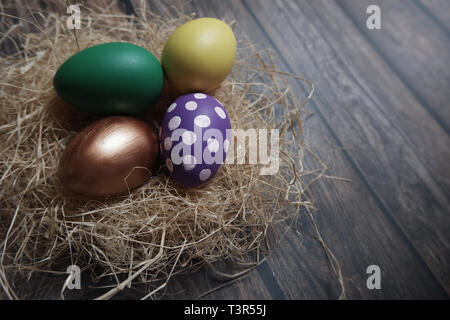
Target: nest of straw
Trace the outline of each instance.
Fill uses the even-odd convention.
[[[313,207],[307,187],[324,168],[317,158],[319,170],[307,171],[302,166],[303,155],[310,150],[303,144],[302,125],[303,106],[310,96],[301,101],[292,95],[284,74],[277,72],[268,50],[258,50],[248,41],[239,38],[237,59],[231,75],[214,94],[226,107],[234,128],[280,129],[279,171],[276,175],[259,176],[259,165],[241,164],[224,164],[215,178],[200,189],[187,192],[175,186],[162,170],[151,178],[145,185],[126,196],[108,198],[102,201],[75,197],[65,192],[58,179],[57,170],[60,157],[69,140],[84,126],[96,119],[67,106],[57,97],[52,85],[53,76],[61,63],[79,50],[96,44],[114,41],[125,41],[140,45],[160,57],[165,42],[176,27],[194,17],[180,12],[172,18],[160,18],[142,7],[137,16],[109,14],[108,9],[83,6],[82,28],[75,33],[66,27],[66,15],[36,13],[29,19],[17,19],[2,11],[1,20],[10,29],[1,37],[17,46],[17,51],[0,57],[1,82],[0,101],[0,235],[1,242],[0,283],[7,297],[19,299],[9,275],[19,270],[23,278],[39,272],[64,274],[66,265],[77,264],[84,270],[96,270],[96,279],[113,275],[116,282],[112,289],[100,298],[109,298],[126,286],[136,282],[155,283],[146,296],[150,297],[164,287],[171,275],[190,271],[205,263],[226,260],[246,268],[261,263],[261,253],[270,249],[269,233],[280,234],[280,226],[286,229],[303,209]],[[155,108],[156,112],[146,119],[157,131],[158,120],[172,97],[164,95]]]

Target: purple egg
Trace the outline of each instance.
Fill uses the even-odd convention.
[[[195,93],[181,96],[170,105],[163,119],[160,131],[160,145],[162,158],[170,172],[173,179],[186,188],[198,187],[213,178],[225,159],[230,147],[231,137],[231,124],[229,116],[221,103],[213,97],[202,93]]]

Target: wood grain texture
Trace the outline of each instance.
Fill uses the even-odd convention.
[[[326,121],[346,149],[349,159],[368,185],[387,215],[413,245],[445,287],[449,290],[450,243],[448,233],[448,161],[449,137],[414,97],[349,20],[336,4],[330,1],[311,2],[265,1],[245,1],[247,5],[293,71],[300,70],[308,78],[312,79],[319,88],[314,101]],[[434,147],[423,143],[428,140]]]
[[[450,34],[450,1],[446,0],[415,0],[417,5],[427,14],[428,14],[431,19],[435,21],[436,24],[443,28],[446,32]]]
[[[404,0],[400,1],[338,0],[339,4],[358,28],[390,67],[405,84],[421,103],[435,118],[448,134],[450,126],[450,70],[449,66],[450,56],[450,39],[447,33],[438,26],[414,1]],[[375,3],[380,3],[382,30],[369,30],[366,26],[366,20],[368,16],[365,12],[367,7]]]

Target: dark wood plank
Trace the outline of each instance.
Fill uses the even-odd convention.
[[[450,1],[446,0],[416,0],[417,5],[428,14],[430,15],[430,17],[448,33],[450,33]]]
[[[217,275],[205,266],[199,270],[193,273],[185,273],[174,277],[169,281],[167,289],[161,299],[195,299],[199,298],[204,300],[219,299],[241,300],[258,299],[266,300],[271,299],[281,299],[272,293],[275,291],[269,289],[259,273],[255,271],[247,273],[246,275],[235,280]],[[232,267],[226,266],[222,271],[228,273],[232,273]],[[264,262],[259,268],[267,268]]]
[[[375,1],[365,0],[361,1],[347,0],[338,0],[339,4],[354,22],[358,28],[373,45],[379,53],[410,89],[416,97],[428,110],[449,134],[450,122],[449,94],[450,84],[450,70],[449,66],[450,56],[450,39],[447,33],[443,30],[422,10],[418,7],[414,1],[405,0],[401,1]],[[367,7],[375,3],[379,3],[381,11],[382,30],[369,30],[366,26],[366,20],[368,16],[365,12]]]
[[[275,1],[245,1],[246,5],[281,53],[291,71],[299,71],[316,83],[319,88],[315,100],[318,109],[346,151],[350,161],[378,200],[380,207],[411,243],[449,293],[450,281],[448,271],[450,264],[450,250],[448,210],[448,182],[450,141],[448,136],[392,71],[334,2],[328,1],[305,2]]]
[[[414,252],[392,224],[389,218],[384,215],[377,202],[361,179],[349,164],[338,143],[330,134],[317,115],[306,124],[306,141],[320,158],[331,166],[328,174],[343,177],[351,177],[352,183],[346,183],[329,180],[321,180],[311,190],[316,196],[316,204],[319,210],[315,215],[323,237],[342,264],[348,298],[353,299],[380,299],[445,297],[445,294],[430,274],[426,270]],[[329,299],[336,298],[337,286],[321,249],[314,240],[306,235],[312,233],[310,225],[302,219],[302,227],[297,226],[292,232],[288,233],[286,241],[277,249],[271,262],[273,270],[289,297],[294,298],[308,299],[317,297]],[[366,269],[371,263],[381,266],[385,286],[380,290],[368,290],[365,283],[367,278]],[[313,284],[312,289],[297,279],[304,278],[304,282]]]
[[[337,186],[328,181],[321,181],[326,185],[320,189],[319,208],[325,207],[330,208],[330,212],[326,211],[327,222],[320,226],[326,229],[326,235],[334,240],[331,244],[342,243],[333,247],[339,254],[347,271],[352,275],[359,274],[358,288],[352,293],[354,297],[374,297],[376,293],[363,289],[363,265],[367,262],[367,257],[351,266],[346,265],[357,256],[365,257],[368,252],[379,253],[379,259],[397,261],[402,260],[406,267],[411,262],[417,260],[412,248],[408,248],[408,241],[403,242],[397,232],[396,228],[391,225],[390,217],[383,213],[370,191],[366,190],[364,183],[344,155],[337,153],[329,154],[329,145],[324,152],[324,140],[318,139],[319,134],[323,139],[336,142],[335,137],[326,129],[327,124],[319,122],[311,130],[307,141],[313,145],[316,152],[325,159],[336,165],[336,170],[341,176],[350,177],[354,181],[350,187]],[[288,278],[287,270],[304,269],[312,272],[313,284],[309,284],[317,293],[323,292],[324,285],[318,285],[317,281],[321,278],[320,272],[324,269],[317,268],[317,264],[308,264],[307,257],[314,257],[314,250],[307,252],[289,250],[281,245],[272,263],[273,270],[284,290],[290,293],[289,297],[303,297],[301,291],[308,293],[308,280],[302,285],[302,275],[297,275],[297,281]],[[202,16],[216,16],[230,20],[236,19],[239,25],[250,37],[254,41],[260,42],[264,47],[271,47],[272,45],[258,27],[252,17],[239,2],[235,1],[223,4],[218,1],[195,1],[193,5],[195,10]],[[256,12],[273,16],[270,18],[266,16],[262,17],[274,29],[281,33],[276,35],[282,38],[282,31],[290,35],[278,42],[278,48],[282,47],[290,49],[296,57],[303,54],[299,46],[289,45],[296,37],[291,35],[293,30],[302,28],[298,24],[277,26],[275,21],[286,21],[286,17],[280,16],[281,9],[270,7],[273,2],[266,1],[257,3],[264,7]],[[386,235],[378,232],[385,229],[393,237],[389,242],[400,246],[404,245],[402,251],[412,255],[407,258],[395,258],[399,252],[386,252],[386,248],[391,247],[388,243],[384,246],[374,241],[381,241]],[[415,278],[414,273],[420,274],[424,273],[430,276],[421,263],[416,261],[420,266],[408,275],[410,280]],[[400,294],[395,290],[407,284],[408,280],[400,280],[397,288],[394,287],[390,293],[384,292],[385,296]],[[295,256],[295,264],[281,263],[275,267],[276,262],[283,261],[283,256]],[[294,242],[292,247],[301,249],[300,240],[295,232],[289,240]],[[421,295],[419,287],[429,284],[428,280],[424,282],[418,281],[411,284],[417,288],[416,294]],[[443,294],[442,290],[431,275],[430,281],[436,286],[434,294],[439,295]],[[362,233],[355,231],[355,235],[346,236],[345,230],[359,230],[355,225],[360,225]],[[406,295],[410,294],[415,289],[410,288],[401,292]],[[302,16],[296,14],[292,16],[297,20],[307,20]],[[344,232],[340,237],[335,227]],[[325,296],[332,297],[331,292],[325,292]],[[295,66],[303,73],[304,67]],[[358,220],[370,218],[370,222]],[[357,201],[348,199],[365,199],[362,201]],[[347,214],[347,220],[341,217]],[[360,217],[363,211],[365,217]],[[313,76],[318,76],[316,71]],[[315,251],[316,256],[321,256]],[[297,86],[297,92],[301,89]],[[328,285],[333,282],[328,281]]]

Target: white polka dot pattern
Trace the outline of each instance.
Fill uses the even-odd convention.
[[[225,161],[227,153],[231,153],[231,138],[227,141],[228,132],[231,128],[230,117],[225,107],[215,98],[199,91],[181,96],[174,101],[170,102],[163,120],[159,134],[159,147],[161,151],[162,163],[167,167],[166,171],[171,173],[170,178],[188,188],[198,187],[212,179],[221,164],[217,160]],[[210,163],[211,156],[215,161]]]
[[[172,141],[171,137],[166,137],[164,141],[164,147],[166,151],[167,149],[167,151],[171,149],[172,145]]]
[[[194,169],[196,165],[196,159],[194,156],[190,155],[187,155],[183,157],[183,166],[186,171],[190,171]]]
[[[205,94],[201,93],[195,93],[194,96],[196,99],[205,99],[207,96]]]
[[[197,109],[197,103],[194,101],[189,101],[185,104],[185,108],[190,111],[193,111]]]
[[[174,130],[179,127],[179,126],[181,122],[181,118],[178,116],[173,116],[175,117],[171,118],[168,124],[169,131],[170,130]]]
[[[167,112],[172,112],[175,108],[177,105],[176,103],[172,103],[167,110]]]
[[[194,121],[195,125],[196,125],[203,128],[209,126],[211,122],[209,117],[205,115],[199,115],[195,117]]]
[[[219,141],[213,138],[209,138],[207,142],[207,147],[210,152],[217,152],[219,149]]]
[[[187,145],[191,145],[195,143],[197,139],[197,135],[194,132],[190,131],[184,131],[182,135],[182,141]]]
[[[200,171],[199,175],[199,179],[202,181],[206,181],[211,175],[211,170],[209,169],[204,169]]]
[[[214,109],[216,113],[221,119],[225,119],[226,117],[226,115],[223,109],[219,107],[215,107],[215,109]]]

